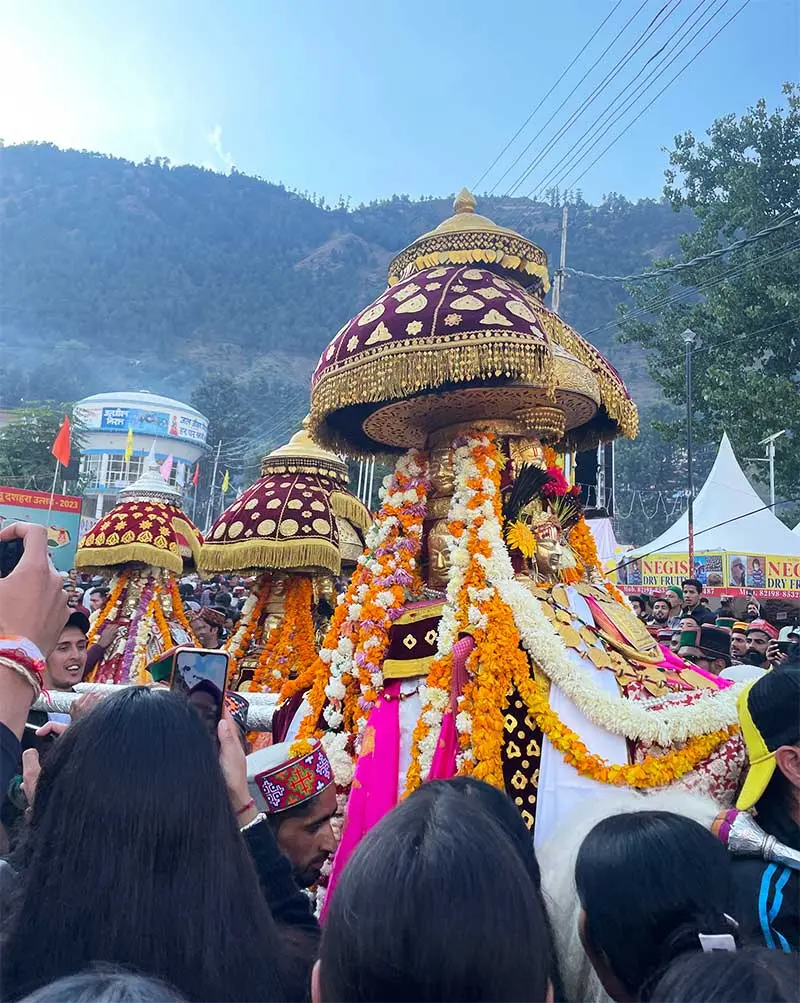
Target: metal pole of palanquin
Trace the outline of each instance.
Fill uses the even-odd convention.
[[[685,345],[686,414],[687,481],[688,501],[687,515],[688,523],[688,552],[689,574],[692,577],[694,570],[694,494],[693,471],[692,430],[692,355],[696,334],[688,327],[681,335]]]

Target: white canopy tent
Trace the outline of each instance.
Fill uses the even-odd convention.
[[[735,554],[755,552],[800,557],[800,535],[797,527],[793,531],[777,518],[754,490],[737,461],[727,434],[723,434],[715,462],[705,483],[694,500],[694,551],[724,551]],[[675,523],[653,541],[628,553],[627,560],[660,552],[685,552],[688,547],[688,515],[685,511]]]

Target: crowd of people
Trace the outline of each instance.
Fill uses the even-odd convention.
[[[798,1000],[800,925],[800,662],[791,646],[782,652],[777,629],[757,614],[744,623],[704,610],[701,583],[691,579],[638,607],[657,639],[667,630],[671,647],[711,672],[762,670],[739,697],[739,718],[750,761],[737,803],[771,839],[771,855],[735,855],[713,828],[719,806],[700,795],[622,792],[598,814],[591,805],[537,852],[515,805],[503,792],[469,776],[426,783],[386,815],[359,843],[317,919],[311,894],[336,846],[336,794],[331,767],[320,744],[311,754],[293,758],[290,743],[248,751],[246,702],[232,693],[214,739],[187,699],[162,687],[129,687],[108,698],[82,697],[67,716],[30,709],[41,690],[70,690],[108,638],[87,644],[91,615],[103,606],[103,584],[62,578],[50,567],[43,528],[19,524],[0,529],[0,540],[23,539],[25,554],[0,585],[0,780],[7,851],[0,865],[0,999],[11,1001],[111,1000],[476,1001],[785,1001]],[[247,585],[222,581],[181,587],[199,643],[216,648],[233,625]]]
[[[731,597],[723,596],[717,612],[711,611],[700,580],[684,579],[681,586],[671,586],[658,595],[638,594],[629,597],[633,609],[657,641],[672,652],[713,673],[731,681],[738,682],[759,678],[772,668],[797,659],[800,652],[800,627],[795,623],[779,628],[763,616],[759,602],[752,597],[747,602],[743,619],[735,615]]]

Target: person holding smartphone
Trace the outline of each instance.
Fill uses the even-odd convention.
[[[54,648],[68,615],[67,601],[60,576],[49,561],[46,528],[31,524],[15,523],[0,529],[0,549],[6,554],[12,546],[16,548],[15,563],[0,577],[0,790],[5,791],[16,772],[21,752],[20,741],[31,704],[41,690],[45,658]]]

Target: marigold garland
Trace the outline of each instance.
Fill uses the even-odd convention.
[[[693,770],[722,744],[738,732],[738,724],[707,734],[689,738],[683,748],[670,750],[662,756],[647,755],[641,763],[629,765],[610,764],[600,756],[591,753],[576,733],[566,726],[550,708],[547,695],[531,677],[528,667],[514,666],[514,682],[530,715],[556,750],[562,753],[566,762],[573,766],[579,774],[603,783],[642,789],[665,786],[679,779]]]
[[[161,637],[162,648],[163,652],[169,650],[174,644],[171,632],[167,620],[160,602],[157,590],[151,601],[151,609],[156,627]]]
[[[383,686],[382,666],[392,623],[400,616],[410,594],[420,589],[419,557],[429,481],[427,475],[427,455],[411,450],[399,458],[393,474],[384,484],[382,505],[368,534],[356,574],[336,612],[345,607],[341,615],[335,615],[314,671],[314,683],[306,698],[309,709],[301,723],[293,750],[303,751],[312,737],[323,737],[317,726],[320,714],[324,717],[329,743],[332,732],[341,736],[337,750],[346,737],[342,732],[346,716],[354,732],[359,733]],[[358,679],[358,689],[350,684]]]
[[[250,652],[252,640],[255,632],[262,622],[271,591],[271,577],[270,573],[263,573],[254,584],[250,595],[243,608],[243,615],[236,629],[226,641],[223,647],[229,653],[232,664],[231,676],[238,674],[241,660]]]
[[[291,673],[295,672],[299,675],[315,662],[317,655],[316,651],[311,607],[312,599],[312,585],[310,576],[293,574],[289,578],[286,590],[284,615],[280,624],[272,630],[259,659],[258,665],[253,677],[251,687],[258,691],[268,690],[277,693]]]
[[[170,577],[169,584],[169,588],[172,601],[172,616],[188,635],[189,643],[200,646],[190,622],[187,616],[177,582],[174,578]]]
[[[127,569],[123,569],[116,577],[116,581],[102,610],[93,623],[87,636],[87,648],[96,642],[102,629],[115,612],[121,597],[127,586],[129,573]]]

